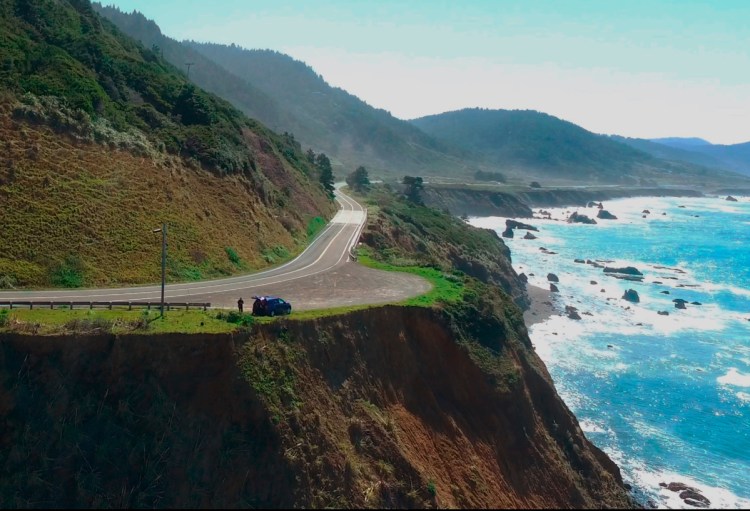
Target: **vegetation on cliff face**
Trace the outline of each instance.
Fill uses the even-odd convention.
[[[270,264],[265,254],[294,254],[305,245],[310,224],[333,213],[334,206],[320,182],[319,169],[307,159],[299,143],[290,135],[279,136],[244,116],[226,102],[190,84],[183,75],[154,52],[120,33],[112,24],[98,16],[86,1],[17,0],[0,4],[0,130],[4,144],[0,167],[0,224],[6,234],[0,237],[0,282],[4,286],[78,286],[152,282],[158,280],[160,244],[150,230],[166,222],[169,227],[168,280],[187,280],[233,274]]]
[[[305,321],[286,319],[254,326],[248,334],[190,336],[80,336],[75,339],[7,335],[0,339],[0,408],[5,421],[0,458],[0,497],[3,507],[354,507],[358,508],[517,507],[625,507],[629,504],[616,467],[586,440],[572,415],[557,397],[548,375],[530,348],[518,309],[500,294],[480,288],[461,305],[430,309],[392,306]]]
[[[511,296],[522,307],[527,303],[522,283],[511,266],[510,251],[493,230],[472,227],[448,213],[418,204],[403,198],[382,186],[374,188],[365,196],[361,197],[368,207],[368,223],[362,233],[361,242],[370,248],[370,255],[376,260],[395,266],[429,266],[448,272],[458,271],[475,278],[485,283],[496,285]]]
[[[251,322],[233,333],[192,335],[110,334],[46,337],[15,333],[0,334],[0,413],[6,419],[0,454],[0,504],[4,507],[154,507],[555,508],[630,507],[617,466],[587,440],[573,416],[557,395],[543,363],[534,353],[518,306],[510,298],[518,292],[504,246],[492,233],[471,228],[449,215],[410,203],[376,187],[368,199],[379,204],[369,210],[367,252],[396,267],[419,266],[449,275],[460,284],[433,300],[428,307],[386,306],[332,315]],[[465,274],[456,268],[466,257],[459,245],[468,246],[475,255]],[[493,283],[506,283],[508,293]]]

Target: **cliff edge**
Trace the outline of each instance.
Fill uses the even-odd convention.
[[[574,508],[625,507],[631,505],[616,465],[586,439],[576,420],[557,395],[543,364],[530,346],[520,314],[491,312],[469,314],[489,306],[485,298],[443,309],[389,306],[303,321],[289,319],[254,326],[250,331],[233,335],[37,337],[7,334],[0,337],[0,415],[3,419],[0,489],[3,507],[395,507]]]

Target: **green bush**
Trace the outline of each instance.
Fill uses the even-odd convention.
[[[235,250],[231,247],[225,247],[225,249],[228,259],[234,264],[238,266],[242,266],[242,261],[241,259]]]
[[[315,216],[309,220],[307,227],[307,234],[308,240],[311,240],[325,227],[326,223],[325,219],[319,216]]]
[[[77,288],[83,286],[84,280],[84,271],[83,264],[78,256],[68,255],[64,261],[52,268],[50,278],[51,283],[55,286],[69,288]]]

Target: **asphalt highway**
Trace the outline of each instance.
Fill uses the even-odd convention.
[[[431,285],[422,278],[408,274],[375,270],[360,265],[352,260],[350,252],[357,242],[366,221],[366,212],[362,206],[340,190],[336,190],[336,198],[341,208],[324,230],[299,256],[283,265],[252,274],[229,278],[178,284],[166,284],[165,291],[165,302],[210,302],[212,307],[236,307],[240,296],[245,302],[245,309],[250,311],[253,295],[278,295],[293,304],[293,310],[301,310],[359,304],[377,304],[400,300],[427,292]],[[139,286],[141,287],[20,291],[0,291],[0,302],[15,301],[155,301],[161,300],[161,285]]]

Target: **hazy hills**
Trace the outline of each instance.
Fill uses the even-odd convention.
[[[190,77],[195,83],[227,99],[249,116],[256,118],[278,132],[290,132],[305,146],[327,154],[342,173],[350,172],[362,164],[375,173],[419,173],[429,168],[444,174],[455,174],[465,171],[467,155],[431,138],[405,121],[397,119],[384,110],[374,108],[340,88],[332,87],[309,66],[284,54],[268,50],[247,50],[235,46],[190,42],[179,42],[163,35],[156,24],[139,13],[124,13],[115,8],[94,4],[95,8],[128,34],[150,48],[156,45],[166,59],[179,67],[191,61]]]
[[[731,171],[750,176],[750,142],[730,145],[724,145],[712,144],[702,139],[692,138],[678,138],[644,139],[613,136],[611,138],[656,157],[668,160],[687,162],[704,166]]]
[[[444,113],[411,120],[413,124],[432,136],[483,157],[485,162],[509,174],[541,175],[551,179],[583,181],[589,184],[602,183],[643,184],[683,184],[687,181],[696,185],[721,181],[745,180],[736,174],[685,161],[668,161],[645,151],[643,147],[634,147],[617,139],[592,133],[574,124],[544,113],[527,110],[494,110],[474,108]]]
[[[737,167],[718,166],[714,157],[677,158],[667,150],[660,152],[617,138],[597,135],[573,124],[539,112],[469,109],[430,116],[407,122],[394,117],[384,110],[377,109],[339,88],[332,87],[308,65],[282,53],[268,50],[249,50],[237,46],[187,41],[181,43],[164,36],[156,24],[136,12],[127,14],[116,9],[96,6],[122,29],[148,46],[157,45],[165,57],[179,67],[192,61],[191,80],[227,99],[244,112],[278,130],[292,133],[302,144],[329,155],[340,173],[348,173],[359,165],[366,165],[372,174],[399,177],[407,174],[472,180],[477,170],[502,173],[522,181],[537,177],[547,181],[652,185],[691,181],[700,186],[714,180],[733,180],[738,177],[715,169],[737,170]]]
[[[188,82],[184,75],[150,49],[124,35],[83,1],[51,0],[28,0],[0,3],[0,47],[4,58],[0,70],[0,130],[4,151],[0,163],[0,222],[6,234],[0,238],[0,286],[61,286],[153,282],[159,275],[159,249],[150,228],[166,222],[170,225],[168,278],[182,280],[229,274],[264,266],[299,250],[307,241],[309,224],[331,213],[334,207],[321,186],[317,170],[293,139],[275,134],[228,103]]]

